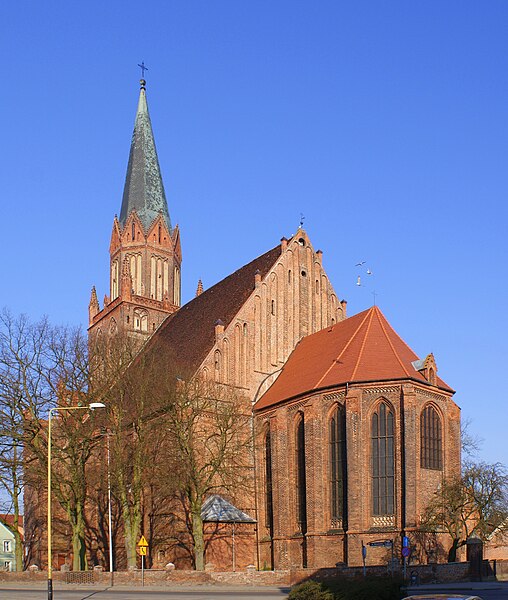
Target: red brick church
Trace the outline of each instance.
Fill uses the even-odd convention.
[[[330,567],[337,563],[362,564],[362,544],[381,539],[391,539],[397,547],[404,535],[415,541],[422,510],[443,479],[460,471],[460,411],[452,399],[454,392],[440,377],[433,354],[419,358],[394,331],[377,306],[347,318],[345,301],[339,299],[323,267],[323,256],[302,228],[207,290],[199,284],[196,297],[181,307],[180,281],[182,257],[179,228],[171,223],[147,105],[145,85],[142,81],[120,216],[114,220],[110,246],[110,291],[101,308],[94,287],[89,306],[89,338],[121,331],[142,341],[152,337],[179,356],[194,373],[239,390],[252,401],[256,435],[260,439],[254,460],[255,494],[236,507],[251,518],[251,533],[238,567],[254,564],[259,568]],[[382,563],[386,548],[369,548],[367,563]],[[230,557],[223,556],[224,568],[230,565]]]

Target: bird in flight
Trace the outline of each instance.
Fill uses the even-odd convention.
[[[364,265],[366,261],[362,261],[358,263],[354,266],[360,266]]]

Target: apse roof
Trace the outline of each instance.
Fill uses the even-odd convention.
[[[162,214],[171,233],[171,223],[157,153],[146,98],[145,81],[141,79],[141,86],[135,123],[132,139],[120,215],[119,222],[123,228],[132,211],[136,211],[146,232],[158,216]]]
[[[420,359],[392,328],[378,307],[375,306],[367,310],[309,336],[301,340],[289,358],[279,376],[273,384],[255,405],[256,409],[266,408],[288,399],[297,397],[315,391],[334,387],[349,383],[412,379],[428,384],[428,382],[412,363]],[[440,388],[454,392],[445,382],[437,377],[437,384]]]

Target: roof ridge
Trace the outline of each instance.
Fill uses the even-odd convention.
[[[411,375],[406,368],[404,364],[396,350],[385,328],[383,320],[385,320],[384,316],[378,308],[378,317],[380,325],[391,348],[393,352],[395,357],[399,363],[399,364],[408,377],[411,377]],[[379,318],[379,314],[383,316],[383,319]]]
[[[369,320],[365,334],[361,346],[360,351],[358,355],[357,360],[352,373],[351,378],[354,379],[360,363],[370,329],[372,321],[374,314],[374,310],[370,309],[368,315],[369,313]]]
[[[369,311],[367,311],[364,317],[358,327],[350,337],[347,343],[342,349],[341,351],[319,380],[313,388],[313,389],[317,389],[322,382],[331,370],[336,362],[338,361],[350,345],[363,325],[365,321],[369,315]],[[346,321],[342,321],[343,323]]]

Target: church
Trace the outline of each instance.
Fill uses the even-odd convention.
[[[199,281],[195,298],[181,306],[182,253],[179,228],[171,222],[146,99],[146,82],[142,79],[120,215],[114,218],[110,247],[110,292],[101,307],[94,287],[89,304],[89,340],[122,332],[141,344],[153,339],[175,354],[194,375],[234,388],[250,400],[257,443],[253,455],[254,491],[237,510],[247,516],[250,529],[238,568],[253,564],[259,569],[316,568],[344,565],[381,564],[385,561],[387,548],[368,544],[387,539],[399,550],[404,536],[416,546],[421,514],[442,480],[460,472],[460,410],[453,400],[454,390],[440,378],[433,354],[419,358],[393,329],[378,306],[348,317],[346,302],[338,297],[323,267],[323,253],[315,248],[302,226],[292,236],[274,240],[274,246],[205,291]],[[231,557],[216,552],[214,560],[218,568],[230,569]]]

